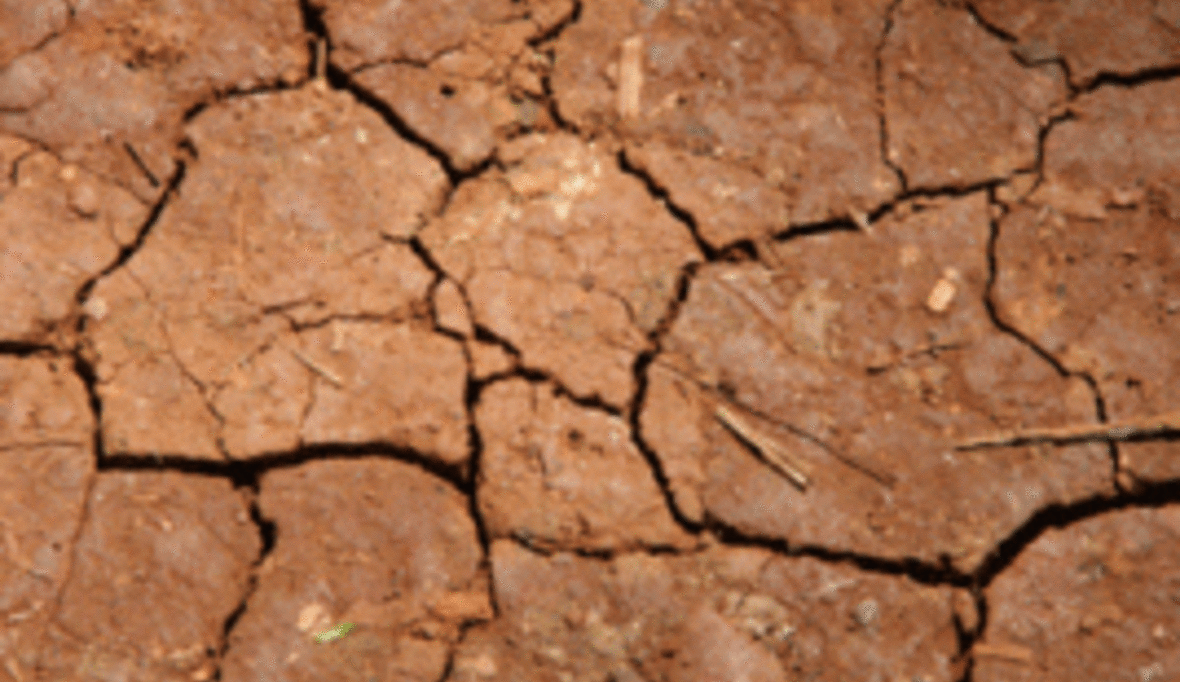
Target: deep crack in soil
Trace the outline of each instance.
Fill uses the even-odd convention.
[[[893,0],[768,4],[690,0],[498,0],[449,4],[288,0],[210,8],[184,0],[165,13],[130,0],[89,7],[57,1],[0,8],[0,479],[1,680],[516,680],[897,679],[931,681],[1166,679],[1180,667],[1180,426],[1172,418],[1180,393],[1180,8],[1137,0],[1072,10],[1063,2]]]

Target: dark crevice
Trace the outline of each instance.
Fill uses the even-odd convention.
[[[816,223],[793,226],[772,236],[775,242],[784,242],[836,232],[856,232],[861,231],[860,227],[852,221],[847,219],[838,219]]]
[[[1038,134],[1037,153],[1033,168],[1026,169],[1018,169],[1017,172],[1031,172],[1035,174],[1037,180],[1029,192],[1035,191],[1041,184],[1044,178],[1045,148],[1048,137],[1055,126],[1066,121],[1075,120],[1076,116],[1070,110],[1065,110],[1050,117],[1046,124],[1041,127]]]
[[[1095,402],[1095,418],[1100,423],[1107,423],[1107,413],[1104,400],[1096,380],[1088,374],[1072,372],[1052,354],[1022,332],[1002,319],[995,303],[994,296],[999,267],[997,253],[997,246],[1000,234],[1000,218],[993,218],[990,222],[990,232],[987,247],[988,275],[984,287],[984,307],[991,322],[1000,332],[1008,335],[1032,351],[1051,366],[1062,377],[1076,377],[1085,382],[1089,388]],[[1118,489],[1119,457],[1117,445],[1112,442],[1107,444],[1108,453],[1111,463],[1113,480]],[[994,206],[1005,206],[996,199],[994,188],[989,190],[989,203]]]
[[[330,39],[326,23],[323,18],[324,7],[315,6],[308,0],[300,0],[299,5],[304,29],[309,35],[308,44],[309,58],[307,78],[314,78],[323,73],[326,66],[327,55],[331,49]],[[319,45],[324,45],[325,49],[321,51]]]
[[[191,475],[225,478],[235,481],[251,481],[270,471],[297,467],[312,461],[378,459],[388,459],[416,466],[436,477],[444,480],[460,491],[465,489],[466,477],[462,466],[445,463],[407,448],[383,442],[362,443],[320,443],[302,446],[293,450],[265,453],[242,460],[208,460],[174,453],[128,454],[111,455],[100,460],[99,471],[145,471],[168,470]]]
[[[520,366],[511,370],[477,382],[476,390],[479,395],[492,384],[511,379],[521,379],[533,384],[547,384],[551,386],[554,396],[565,399],[579,406],[611,415],[617,417],[622,417],[624,413],[624,408],[610,404],[596,393],[589,395],[579,395],[563,383],[560,379],[550,372],[537,368],[524,366]]]
[[[911,188],[902,193],[891,203],[895,206],[899,203],[915,199],[960,198],[966,197],[982,191],[989,191],[1006,182],[1009,178],[994,178],[978,182],[960,185],[929,186],[915,187]]]
[[[701,267],[701,263],[690,263],[683,267],[678,276],[675,295],[669,302],[663,314],[653,330],[648,333],[649,348],[637,355],[632,369],[636,390],[626,414],[632,442],[645,459],[664,498],[666,507],[674,520],[689,533],[698,534],[703,527],[685,516],[676,503],[670,482],[659,457],[643,437],[641,416],[649,384],[648,370],[662,349],[662,341],[671,329],[688,299],[692,280]]]
[[[1011,44],[1016,44],[1020,41],[1016,36],[989,22],[979,13],[973,2],[969,2],[964,4],[964,8],[978,26],[979,26],[986,32],[1000,41]]]
[[[564,18],[557,22],[554,26],[528,41],[529,46],[546,56],[551,67],[555,61],[555,50],[550,46],[543,50],[539,49],[544,45],[556,41],[566,29],[580,20],[583,9],[582,0],[574,0],[573,6],[569,14]],[[542,91],[542,100],[550,118],[558,128],[576,135],[581,135],[578,127],[568,120],[561,114],[557,99],[553,91],[551,80],[551,68],[548,67],[540,78]]]
[[[1037,58],[1030,54],[1028,50],[1022,47],[1019,37],[986,20],[978,10],[973,3],[967,2],[964,8],[976,24],[992,37],[1010,46],[1009,53],[1014,60],[1024,68],[1039,68],[1051,65],[1055,65],[1061,69],[1065,84],[1071,98],[1078,94],[1078,88],[1074,85],[1069,66],[1064,58],[1056,55],[1047,57]]]
[[[470,447],[470,458],[468,468],[468,474],[461,487],[468,500],[469,512],[476,527],[478,540],[483,551],[485,567],[490,571],[490,537],[483,517],[478,505],[478,489],[481,479],[481,469],[484,446],[476,421],[475,411],[479,400],[481,385],[469,375],[465,387],[464,398],[468,423],[468,435]],[[492,599],[493,608],[498,612],[494,593]]]
[[[425,297],[428,309],[427,313],[432,323],[433,331],[453,339],[461,344],[465,344],[466,338],[458,331],[446,328],[439,322],[438,309],[436,298],[438,289],[447,278],[446,274],[418,238],[414,236],[405,242],[424,265],[433,273],[434,277],[427,289]],[[468,372],[470,376],[471,363],[468,351],[464,347],[464,352],[467,357]]]
[[[740,239],[725,246],[717,250],[716,255],[716,260],[720,262],[735,263],[743,263],[757,261],[759,257],[759,253],[757,248],[752,239]]]
[[[1158,508],[1163,506],[1180,504],[1180,480],[1161,483],[1144,483],[1132,494],[1097,495],[1074,503],[1049,505],[1033,515],[1018,529],[1002,542],[987,556],[974,576],[976,584],[981,587],[986,587],[1022,553],[1026,547],[1038,539],[1049,528],[1062,528],[1101,515],[1133,508]]]
[[[902,168],[894,163],[890,158],[889,149],[889,136],[888,119],[885,106],[886,94],[883,58],[882,56],[887,42],[894,25],[894,15],[902,0],[894,0],[886,10],[884,18],[884,23],[881,39],[877,45],[874,54],[876,95],[880,134],[879,139],[879,151],[883,164],[891,170],[898,179],[902,193],[908,192],[908,180]]]
[[[483,325],[473,320],[474,338],[478,341],[499,346],[517,361],[521,359],[522,353],[517,347],[508,340],[498,335]]]
[[[1120,494],[1128,494],[1134,492],[1131,488],[1123,485],[1123,473],[1121,467],[1120,446],[1115,440],[1106,441],[1106,446],[1112,469],[1112,477],[1116,491]],[[1096,420],[1100,423],[1108,423],[1109,417],[1105,400],[1097,381],[1087,374],[1082,374],[1081,378],[1087,383],[1094,397]]]
[[[375,112],[403,139],[420,148],[437,161],[448,177],[452,190],[465,180],[478,176],[491,166],[491,159],[486,159],[470,170],[460,170],[455,166],[447,153],[432,141],[421,135],[400,117],[388,103],[355,81],[349,73],[329,63],[327,67],[327,80],[334,89],[347,91],[362,104]]]
[[[328,314],[322,317],[306,320],[298,320],[288,315],[286,306],[268,306],[263,315],[276,315],[284,319],[292,333],[299,334],[310,330],[321,329],[337,322],[395,324],[410,323],[414,321],[428,321],[432,319],[429,302],[420,300],[410,302],[404,309],[381,313]],[[261,353],[269,349],[273,344],[265,343],[257,349],[257,353]],[[441,329],[434,329],[442,333],[449,333]],[[318,373],[313,369],[313,373]]]
[[[413,129],[389,104],[357,82],[351,73],[332,64],[329,57],[331,50],[331,38],[323,16],[324,9],[313,4],[311,0],[299,0],[305,29],[312,37],[309,41],[309,50],[312,56],[309,75],[313,78],[325,77],[329,86],[335,89],[349,92],[356,100],[376,113],[403,139],[420,148],[438,162],[450,181],[450,191],[447,198],[461,182],[480,175],[493,164],[490,157],[470,169],[460,169],[455,166],[450,157],[442,148]]]
[[[182,119],[183,123],[189,123],[207,109],[212,101],[215,101],[215,97],[211,100],[202,100],[187,108],[182,115]]]
[[[84,282],[75,296],[75,300],[78,305],[84,304],[97,282],[125,265],[142,246],[149,233],[155,225],[171,199],[177,193],[186,173],[186,163],[182,160],[178,160],[176,169],[163,192],[151,209],[143,224],[139,229],[131,243],[122,247],[114,261],[97,274]],[[81,316],[77,323],[77,330],[80,334],[83,330],[85,318]]]
[[[543,97],[549,117],[560,130],[563,130],[577,136],[581,136],[581,132],[578,126],[565,118],[561,113],[551,85],[551,78],[550,74],[545,74],[541,79]]]
[[[121,248],[114,261],[99,273],[82,284],[75,296],[76,305],[82,306],[100,279],[123,266],[141,247],[148,234],[157,222],[165,207],[176,192],[184,178],[186,167],[183,161],[178,161],[176,169],[165,190],[152,208],[132,243]],[[95,424],[94,441],[94,451],[96,459],[96,469],[101,469],[106,458],[106,453],[103,428],[103,405],[97,389],[98,383],[97,371],[88,356],[85,341],[79,341],[71,351],[74,371],[84,385]],[[87,317],[79,314],[75,321],[75,331],[79,338],[83,338]]]
[[[39,151],[44,151],[35,146],[33,149],[23,152],[11,161],[11,164],[8,170],[8,178],[9,184],[13,187],[18,187],[20,180],[20,168],[25,159]],[[16,138],[28,143],[30,142],[22,138]]]
[[[297,90],[305,86],[304,80],[291,83],[279,80],[262,83],[248,88],[232,88],[214,91],[206,98],[192,105],[185,110],[182,119],[184,123],[189,123],[211,106],[218,103],[238,98],[251,97],[273,93]]]
[[[95,425],[93,437],[93,445],[97,464],[96,468],[100,467],[105,457],[106,452],[102,425],[103,405],[97,390],[98,380],[96,372],[92,364],[81,352],[76,350],[73,354],[73,365],[75,373],[81,380],[86,391],[89,405],[94,419]]]
[[[983,589],[976,587],[973,589],[975,600],[978,622],[973,632],[969,633],[968,641],[971,649],[986,631],[989,615],[990,607]],[[974,682],[975,656],[968,652],[962,677],[956,682]]]
[[[955,186],[911,188],[869,212],[851,217],[842,217],[811,223],[795,224],[771,236],[775,242],[785,242],[825,234],[840,232],[871,232],[873,224],[897,210],[899,206],[918,200],[925,199],[961,198],[970,196],[981,191],[990,191],[1005,181],[995,179],[969,185]]]
[[[259,472],[242,470],[235,472],[229,477],[235,489],[243,492],[244,496],[249,500],[248,511],[251,520],[258,530],[260,542],[259,554],[251,566],[251,573],[238,604],[228,614],[223,624],[219,648],[211,654],[217,663],[211,679],[222,680],[222,664],[230,646],[230,638],[233,630],[247,610],[250,600],[259,586],[258,570],[273,551],[276,544],[278,533],[277,524],[263,515],[258,503],[259,487]]]
[[[692,281],[701,267],[700,263],[695,262],[684,265],[678,275],[674,295],[669,302],[664,312],[647,336],[652,350],[648,351],[653,358],[658,351],[661,341],[671,328],[688,298]]]
[[[0,355],[5,355],[19,357],[27,357],[40,354],[52,354],[57,352],[57,349],[51,345],[32,342],[14,341],[0,341]]]
[[[661,461],[655,451],[647,443],[643,436],[641,415],[648,387],[647,372],[659,351],[654,350],[639,354],[634,366],[635,379],[638,386],[633,404],[627,415],[633,443],[646,460],[664,498],[665,505],[674,520],[686,531],[695,535],[701,532],[705,526],[685,516],[676,503],[671,483]]]
[[[574,0],[573,5],[569,13],[564,17],[558,20],[553,26],[541,33],[529,39],[527,44],[534,48],[548,42],[554,41],[570,26],[576,23],[580,20],[583,9],[583,5],[581,0]]]
[[[517,532],[499,539],[508,540],[529,552],[544,558],[550,558],[560,554],[568,554],[584,559],[602,562],[610,562],[625,556],[639,554],[650,556],[686,556],[698,553],[701,548],[680,548],[669,546],[636,546],[612,549],[596,549],[573,547],[564,547],[551,544],[538,542],[529,534]]]
[[[957,650],[954,662],[962,662],[963,668],[963,673],[955,682],[971,682],[973,678],[974,659],[971,654],[974,644],[983,634],[983,610],[987,604],[982,590],[974,586],[970,590],[976,612],[976,622],[974,628],[968,628],[957,612],[952,614],[952,623],[955,629]]]
[[[1067,59],[1059,54],[1040,57],[1030,54],[1022,45],[1020,38],[985,20],[972,3],[967,3],[965,8],[976,22],[980,26],[991,35],[1004,42],[1012,45],[1011,54],[1022,66],[1029,68],[1055,65],[1061,69],[1065,77],[1065,82],[1070,92],[1070,99],[1106,86],[1116,86],[1129,88],[1152,83],[1173,80],[1180,76],[1180,66],[1172,65],[1149,67],[1128,73],[1108,72],[1100,72],[1084,80],[1076,80],[1072,73]]]
[[[897,559],[877,557],[849,551],[840,551],[817,545],[804,545],[792,546],[784,539],[747,534],[711,516],[706,521],[707,528],[725,544],[732,547],[751,547],[767,549],[781,556],[813,558],[828,563],[852,565],[863,571],[883,575],[905,577],[919,584],[934,586],[950,586],[968,589],[974,584],[974,576],[959,571],[952,566],[948,557],[944,557],[936,564],[909,557]]]
[[[564,548],[559,546],[547,547],[541,550],[534,545],[529,547],[534,551],[543,551],[548,555],[564,552],[572,554],[581,558],[603,561],[612,561],[629,554],[641,553],[648,556],[679,556],[686,553],[685,549],[669,545],[641,545],[616,548],[592,548],[578,547]]]
[[[1170,65],[1172,66],[1148,68],[1128,74],[1105,72],[1097,74],[1082,85],[1079,89],[1084,93],[1090,93],[1102,87],[1116,87],[1131,88],[1152,83],[1173,80],[1180,78],[1180,66]]]
[[[161,185],[159,179],[151,171],[143,160],[130,143],[124,140],[123,147],[136,166],[145,177],[153,188],[157,188]]]
[[[990,223],[990,232],[986,250],[988,265],[988,276],[984,286],[984,307],[993,325],[1003,333],[1009,335],[1028,348],[1050,365],[1062,377],[1073,376],[1071,372],[1055,357],[1019,330],[1005,322],[1001,317],[994,301],[994,291],[998,277],[997,246],[1000,234],[999,221],[993,219]],[[994,205],[999,205],[992,190],[989,194],[989,202]],[[1088,382],[1094,388],[1093,380],[1089,378]]]
[[[414,253],[425,266],[434,273],[436,279],[434,285],[435,286],[447,277],[446,273],[430,252],[417,236],[415,235],[404,242]]]
[[[661,186],[651,174],[631,163],[627,157],[625,150],[620,150],[617,154],[617,160],[619,168],[623,173],[637,178],[642,182],[652,198],[664,204],[673,217],[686,226],[698,248],[707,260],[713,261],[718,259],[718,251],[701,237],[695,217],[690,212],[674,203],[667,188]]]

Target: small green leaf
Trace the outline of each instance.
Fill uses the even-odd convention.
[[[337,625],[330,629],[315,635],[314,639],[319,643],[328,643],[342,638],[355,628],[355,624],[350,622],[346,622]]]

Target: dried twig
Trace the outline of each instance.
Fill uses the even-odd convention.
[[[695,385],[712,398],[716,405],[714,416],[742,440],[757,450],[773,467],[801,488],[810,483],[806,482],[800,485],[799,476],[808,479],[802,470],[810,471],[810,467],[800,466],[799,462],[787,454],[787,449],[771,436],[762,434],[758,443],[743,434],[737,420],[751,433],[758,433],[748,422],[735,414],[726,404],[784,429],[801,439],[814,444],[842,463],[888,488],[892,488],[897,480],[891,473],[879,471],[842,452],[819,437],[802,428],[776,418],[735,400],[716,388],[700,380],[672,364],[658,359],[656,363]],[[790,473],[785,469],[795,469],[794,473]]]
[[[1125,441],[1176,434],[1180,436],[1180,409],[1144,418],[1139,418],[1108,424],[1087,424],[1035,429],[1023,429],[968,439],[955,447],[960,450],[978,449],[990,447],[1006,447],[1045,443],[1062,445],[1075,443]]]
[[[759,431],[724,405],[718,404],[715,409],[715,417],[741,440],[758,451],[765,461],[804,491],[810,483],[808,476],[802,470],[804,466],[789,455],[777,441]]]
[[[344,388],[344,383],[340,376],[317,362],[297,349],[283,345],[284,348],[309,369],[327,380],[338,388]]]
[[[326,75],[328,63],[326,38],[320,36],[316,42],[315,67],[315,77],[318,82],[326,82]]]

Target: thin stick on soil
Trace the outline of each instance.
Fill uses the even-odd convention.
[[[321,83],[326,82],[326,75],[328,58],[327,57],[327,42],[325,38],[321,37],[316,40],[315,69],[315,79]]]
[[[995,447],[1007,447],[1046,443],[1061,445],[1090,442],[1119,442],[1180,434],[1180,409],[1148,417],[1126,420],[1110,424],[1087,424],[1035,429],[1022,429],[970,439],[960,443],[955,449],[965,450]]]
[[[715,409],[716,419],[748,445],[756,450],[767,463],[793,483],[801,490],[805,490],[810,483],[808,476],[801,470],[805,467],[792,457],[772,438],[760,432],[724,405],[718,404]]]
[[[334,385],[338,388],[344,388],[344,381],[334,372],[313,360],[308,356],[292,347],[284,346],[284,348],[309,369],[322,377]]]
[[[765,413],[749,405],[734,399],[718,389],[700,380],[671,363],[657,359],[656,363],[691,383],[710,396],[717,406],[713,414],[728,428],[736,433],[736,429],[719,414],[719,410],[725,410],[726,415],[735,416],[734,412],[721,403],[734,406],[743,412],[787,430],[797,437],[820,447],[838,461],[890,489],[896,484],[896,477],[889,473],[880,471],[839,450],[821,438],[800,427]],[[787,449],[770,436],[762,435],[763,439],[771,444],[769,448],[764,449],[745,438],[741,438],[761,453],[770,452],[763,457],[769,462],[777,453],[782,453],[788,467],[797,460],[785,454]],[[772,464],[777,470],[798,485],[795,477],[779,469],[779,464]],[[795,470],[810,468],[795,464]],[[741,423],[748,426],[748,422],[741,419]],[[755,432],[751,426],[748,431]]]

